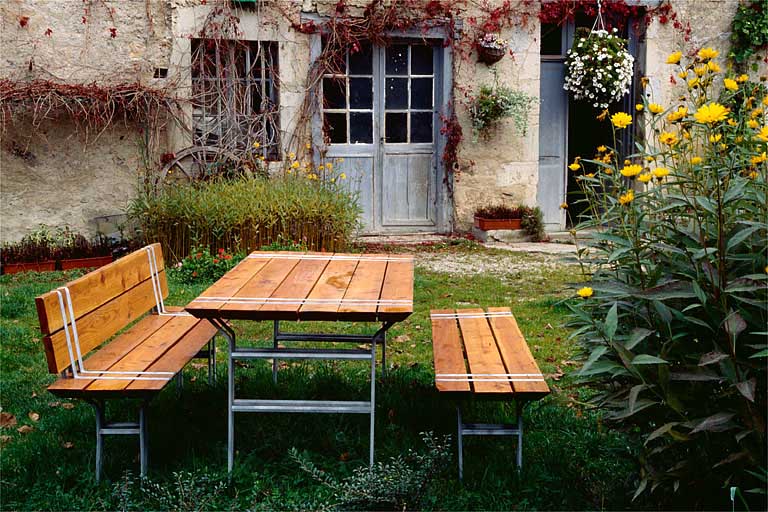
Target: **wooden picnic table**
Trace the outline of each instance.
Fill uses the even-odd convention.
[[[405,255],[301,252],[257,252],[252,253],[187,306],[186,310],[195,317],[207,319],[226,334],[230,345],[228,367],[228,471],[232,471],[234,452],[234,412],[296,412],[363,413],[370,415],[370,463],[373,464],[374,444],[376,345],[382,345],[382,366],[386,365],[386,331],[395,323],[408,317],[413,312],[413,258]],[[234,387],[234,361],[251,359],[273,359],[273,379],[277,378],[277,359],[310,359],[369,360],[371,365],[371,384],[370,401],[266,400],[236,398]],[[281,332],[279,322],[300,320],[374,322],[383,324],[374,335]],[[265,320],[274,322],[273,348],[237,347],[235,333],[228,324],[229,320]],[[295,341],[369,343],[371,349],[285,348],[279,343]]]

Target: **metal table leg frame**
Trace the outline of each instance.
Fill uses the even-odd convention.
[[[518,469],[522,469],[523,429],[523,408],[525,403],[517,400],[516,425],[508,424],[492,424],[464,423],[462,418],[461,405],[456,406],[457,413],[458,441],[458,464],[459,480],[463,481],[463,436],[478,436],[483,435],[506,436],[517,436],[516,464]]]
[[[229,325],[219,319],[209,318],[208,320],[227,338],[229,346],[228,357],[228,373],[227,371],[228,389],[228,433],[227,456],[227,463],[228,473],[232,473],[234,458],[234,411],[233,407],[234,399],[234,362],[236,343],[236,339],[234,331]]]
[[[100,482],[103,464],[104,435],[138,435],[140,447],[140,477],[146,477],[148,464],[148,438],[146,414],[147,401],[142,402],[139,411],[139,423],[126,422],[114,423],[107,423],[105,417],[105,404],[103,401],[91,400],[86,401],[93,406],[95,412],[96,426],[96,447],[95,464],[96,482]]]

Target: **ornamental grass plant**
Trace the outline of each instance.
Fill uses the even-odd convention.
[[[595,158],[580,160],[578,180],[588,203],[589,218],[582,218],[577,230],[593,228],[596,244],[577,251],[587,282],[572,307],[571,324],[587,358],[580,375],[602,390],[594,399],[614,425],[641,433],[645,448],[640,456],[641,472],[635,496],[651,492],[655,503],[676,503],[686,509],[731,507],[731,488],[740,507],[766,510],[766,359],[768,355],[768,129],[765,124],[768,101],[764,88],[749,83],[747,75],[724,77],[716,60],[717,51],[705,47],[687,65],[678,51],[668,61],[686,82],[685,93],[669,106],[639,104],[640,119],[624,112],[612,115],[614,145],[599,147]],[[620,131],[640,125],[646,138],[633,153],[615,143]]]
[[[355,196],[340,182],[328,180],[314,180],[304,175],[283,174],[269,178],[250,178],[181,184],[137,197],[130,206],[129,215],[139,223],[147,241],[161,242],[167,260],[178,261],[190,254],[191,246],[208,247],[212,252],[222,248],[231,253],[246,253],[281,240],[292,240],[303,244],[310,250],[340,251],[345,249],[357,228],[360,209]]]

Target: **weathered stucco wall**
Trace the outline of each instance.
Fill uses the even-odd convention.
[[[215,0],[201,6],[200,0],[111,0],[84,2],[80,0],[6,0],[0,4],[0,77],[29,80],[39,78],[76,82],[139,80],[149,85],[177,83],[189,65],[190,37],[196,34]],[[136,127],[110,127],[94,142],[86,146],[67,121],[46,122],[40,135],[35,134],[23,126],[12,126],[3,133],[0,154],[0,240],[16,239],[42,222],[89,230],[89,221],[93,216],[120,213],[133,195],[140,162]],[[539,25],[534,15],[523,25],[503,30],[502,36],[510,40],[514,57],[507,56],[492,69],[471,57],[454,59],[454,103],[465,137],[458,150],[462,168],[454,187],[453,209],[456,229],[468,229],[475,207],[498,202],[535,204],[538,181],[538,104],[533,109],[526,134],[519,133],[511,121],[503,121],[487,140],[474,141],[463,94],[476,92],[482,84],[497,81],[538,97],[540,76]],[[654,101],[666,103],[676,95],[665,56],[676,48],[691,51],[705,45],[719,48],[723,57],[727,51],[730,22],[739,0],[672,0],[672,5],[681,21],[690,22],[692,30],[690,43],[669,23],[652,22],[648,28],[646,66]],[[279,40],[281,85],[280,94],[282,132],[293,133],[309,64],[309,37],[292,30],[288,21],[266,3],[256,10],[239,11],[244,39]],[[295,16],[300,12],[327,14],[336,5],[332,0],[308,0],[280,4]],[[173,152],[190,142],[178,132],[170,131],[167,149]],[[169,68],[168,79],[153,79],[155,68]],[[354,0],[347,4],[359,13],[368,1]],[[25,148],[35,158],[21,157],[18,147]],[[469,11],[461,16],[465,19],[478,13]]]

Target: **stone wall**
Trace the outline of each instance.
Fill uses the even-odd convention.
[[[189,64],[189,38],[195,34],[215,0],[201,6],[200,0],[6,0],[0,4],[0,77],[18,79],[40,78],[79,82],[115,80],[160,85],[179,79]],[[140,135],[135,127],[116,126],[105,131],[96,142],[86,145],[67,120],[46,122],[41,134],[34,134],[26,127],[13,125],[3,133],[0,154],[0,240],[17,239],[41,222],[92,231],[88,222],[93,216],[120,213],[134,194],[137,173],[141,165],[137,145]],[[488,139],[474,144],[468,114],[463,102],[465,93],[476,92],[481,84],[497,81],[538,97],[540,69],[538,20],[532,15],[525,25],[505,29],[501,35],[510,40],[514,57],[507,56],[493,68],[499,73],[495,78],[488,66],[475,62],[474,55],[454,62],[454,103],[466,138],[458,148],[462,168],[454,187],[453,203],[455,228],[468,229],[475,207],[496,202],[535,204],[538,181],[538,107],[534,107],[526,134],[519,133],[510,120],[501,123]],[[670,23],[663,25],[654,20],[648,28],[646,66],[654,100],[665,103],[676,94],[669,81],[670,69],[664,63],[667,54],[676,49],[692,50],[705,45],[719,48],[723,57],[727,51],[730,21],[739,0],[671,0],[681,20],[690,22],[693,30],[688,43]],[[245,39],[279,40],[281,84],[281,129],[290,134],[294,129],[309,64],[309,37],[292,30],[287,20],[266,2],[256,10],[244,10],[239,14]],[[297,18],[299,11],[324,14],[335,7],[332,0],[307,0],[279,4]],[[166,148],[172,152],[190,143],[178,132],[170,131]],[[348,1],[353,11],[362,12],[367,0]],[[168,79],[153,79],[155,68],[169,69]],[[470,11],[462,14],[465,19],[478,13]]]

